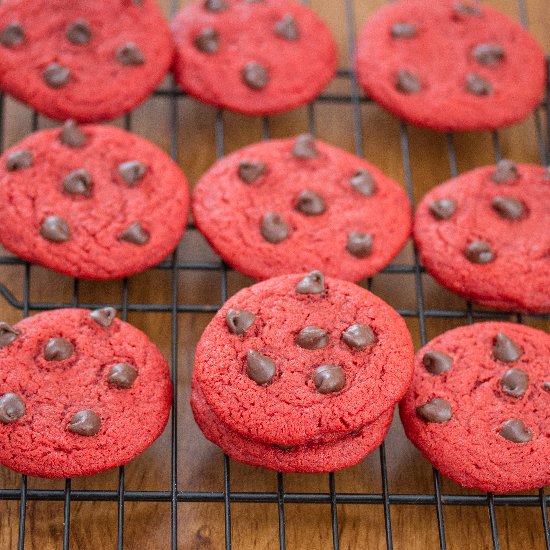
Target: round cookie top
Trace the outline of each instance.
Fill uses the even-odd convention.
[[[436,187],[425,196],[419,205],[415,216],[414,235],[422,260],[428,271],[443,285],[455,292],[489,307],[535,312],[550,312],[550,172],[541,166],[517,164],[504,159],[495,166],[483,167],[460,175]]]
[[[545,55],[535,39],[517,23],[498,11],[486,5],[467,1],[445,0],[427,3],[423,0],[402,0],[382,7],[367,21],[358,39],[356,63],[360,84],[373,99],[389,111],[413,124],[443,131],[494,129],[514,123],[526,117],[543,98],[546,73]]]
[[[450,330],[431,341],[416,354],[413,382],[400,406],[400,414],[408,437],[441,472],[463,486],[499,493],[526,490],[550,484],[550,416],[548,412],[550,400],[550,336],[544,332],[520,325],[498,322],[486,322]]]
[[[141,331],[117,319],[115,309],[105,308],[93,312],[81,309],[52,310],[23,320],[12,327],[0,322],[0,436],[3,442],[0,448],[0,463],[20,473],[43,477],[67,477],[92,474],[124,464],[148,447],[163,431],[169,416],[172,393],[168,367],[161,353]]]
[[[319,271],[304,275],[288,275],[274,278],[241,290],[228,300],[206,328],[197,347],[193,380],[194,391],[200,391],[212,412],[231,429],[246,437],[266,443],[288,445],[327,440],[323,435],[330,434],[328,441],[340,433],[348,433],[376,419],[395,404],[405,392],[411,378],[413,352],[411,338],[404,321],[391,307],[368,291],[349,282],[324,277]]]
[[[245,114],[265,115],[286,111],[306,103],[318,96],[334,76],[337,65],[337,50],[331,34],[325,23],[308,8],[290,0],[201,0],[187,6],[173,20],[172,29],[176,45],[176,58],[173,69],[178,82],[183,89],[203,102]]]
[[[403,189],[369,162],[303,134],[296,139],[273,140],[251,145],[221,159],[201,178],[193,193],[192,204],[195,222],[217,253],[242,273],[258,279],[321,268],[327,275],[357,281],[376,273],[388,264],[403,246],[409,235],[412,222],[409,202]]]
[[[147,98],[167,72],[172,61],[174,48],[168,26],[154,0],[115,0],[89,2],[85,0],[8,0],[0,4],[0,85],[3,90],[48,116],[60,120],[71,118],[84,122],[89,122],[113,119],[130,110]]]
[[[0,156],[0,215],[4,228],[0,233],[0,241],[5,247],[26,260],[35,262],[72,276],[95,279],[108,279],[124,277],[144,270],[162,260],[177,246],[187,222],[189,195],[187,180],[179,168],[163,151],[144,139],[114,127],[88,125],[80,128],[71,120],[61,128],[37,132],[29,136]]]

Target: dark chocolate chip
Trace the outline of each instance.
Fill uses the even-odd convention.
[[[306,326],[297,334],[294,340],[295,344],[305,349],[312,350],[320,349],[326,347],[329,341],[328,335],[326,331],[319,327],[313,326]]]
[[[465,89],[470,93],[477,96],[487,96],[492,94],[492,86],[490,82],[486,79],[481,76],[474,73],[469,73],[466,78],[466,84]]]
[[[275,445],[275,447],[283,451],[289,451],[295,448],[295,446],[291,445]]]
[[[70,230],[69,226],[65,220],[59,216],[51,215],[46,218],[42,223],[40,229],[40,233],[43,238],[52,242],[64,242],[70,239]]]
[[[118,240],[126,241],[126,242],[138,245],[145,245],[150,239],[150,233],[144,229],[139,221],[136,221],[131,224],[118,235]]]
[[[480,16],[482,11],[476,6],[471,4],[459,3],[454,3],[453,9],[456,13],[461,15],[476,16]]]
[[[324,199],[316,192],[309,190],[304,190],[298,195],[293,208],[306,215],[313,216],[319,215],[324,213],[326,209],[326,205]]]
[[[115,55],[117,61],[123,65],[132,66],[136,66],[141,65],[145,63],[145,59],[143,54],[134,42],[129,42],[118,48]]]
[[[127,389],[132,386],[138,375],[137,369],[132,365],[125,363],[117,363],[111,368],[107,379],[108,383],[118,388]]]
[[[437,200],[432,201],[429,205],[429,209],[431,214],[435,219],[440,220],[446,220],[451,218],[455,212],[457,207],[457,202],[453,199],[442,198]]]
[[[9,154],[6,161],[6,169],[9,171],[14,171],[22,169],[31,167],[33,163],[33,157],[31,152],[27,150],[16,150]]]
[[[504,392],[508,395],[518,398],[523,396],[527,390],[529,381],[529,376],[524,370],[517,368],[510,368],[503,376],[500,383]]]
[[[368,325],[357,323],[350,326],[344,331],[342,333],[342,339],[348,346],[354,349],[362,350],[371,345],[375,344],[379,340]]]
[[[254,161],[244,160],[239,163],[238,172],[238,176],[244,183],[248,184],[252,184],[264,174],[267,166],[263,163]]]
[[[203,4],[204,9],[211,12],[219,12],[226,11],[229,6],[225,0],[205,0]]]
[[[262,90],[268,84],[270,77],[269,73],[266,67],[257,62],[249,62],[244,67],[241,74],[243,82],[250,88],[254,90]]]
[[[373,177],[370,172],[364,169],[359,170],[351,177],[350,182],[351,187],[356,191],[365,196],[372,196],[376,191],[376,184]]]
[[[76,148],[82,147],[86,145],[86,137],[80,129],[76,121],[69,118],[64,124],[61,131],[60,135],[60,139],[61,143],[69,147]]]
[[[493,210],[502,218],[510,220],[517,220],[521,218],[526,210],[522,201],[513,197],[500,196],[496,196],[491,203]]]
[[[130,160],[121,163],[118,167],[118,171],[123,180],[131,187],[137,184],[144,176],[147,170],[147,166],[141,162],[136,160]]]
[[[498,64],[504,60],[505,54],[504,49],[500,46],[496,44],[488,43],[483,43],[485,44],[480,44],[473,49],[473,55],[478,63],[482,65],[487,66]]]
[[[495,255],[490,244],[485,241],[481,240],[477,240],[470,243],[464,252],[465,257],[472,263],[481,264],[486,264],[491,262],[495,260]]]
[[[44,358],[48,361],[61,361],[70,357],[74,352],[74,345],[67,339],[59,337],[55,337],[50,339],[45,345],[43,350]]]
[[[370,233],[366,233],[357,231],[351,231],[348,235],[346,250],[352,255],[358,258],[365,258],[371,254],[373,242],[373,237]]]
[[[284,220],[279,214],[273,212],[269,212],[263,215],[260,225],[260,231],[264,239],[268,242],[276,244],[286,239],[289,234],[289,230],[288,226]]]
[[[196,48],[200,51],[205,53],[210,54],[216,53],[219,49],[219,33],[213,28],[203,28],[194,40],[194,44]]]
[[[324,275],[319,271],[316,270],[309,273],[300,280],[296,287],[296,293],[301,294],[321,294],[325,292]]]
[[[7,393],[0,397],[0,422],[4,424],[12,423],[25,415],[26,409],[25,402],[16,393]]]
[[[24,42],[25,38],[25,33],[23,28],[21,24],[17,22],[12,22],[5,26],[0,33],[0,43],[4,46],[9,48],[20,45]]]
[[[48,65],[42,73],[43,79],[48,86],[52,88],[59,88],[65,86],[69,81],[71,77],[70,70],[66,67],[58,63],[54,62]]]
[[[416,24],[409,22],[395,22],[391,27],[391,36],[394,38],[411,38],[416,36],[417,32],[417,28]]]
[[[548,392],[550,392],[550,381],[547,381],[543,383],[543,389]]]
[[[503,423],[499,431],[500,436],[514,443],[525,443],[531,441],[533,437],[533,433],[529,430],[521,419],[513,418]]]
[[[309,159],[314,158],[320,156],[316,146],[315,141],[312,135],[308,134],[302,134],[296,138],[296,140],[292,150],[292,153],[294,157],[302,159]]]
[[[493,349],[492,354],[494,359],[509,363],[517,361],[523,354],[523,350],[518,346],[506,335],[502,333],[497,333],[493,340]]]
[[[443,423],[449,421],[452,416],[452,409],[450,403],[444,399],[438,398],[434,398],[423,405],[416,407],[416,413],[429,423]]]
[[[246,310],[229,309],[226,314],[225,318],[227,327],[232,334],[241,335],[245,333],[253,324],[255,320],[255,316],[253,313]]]
[[[286,14],[280,20],[275,23],[274,30],[275,34],[284,39],[290,41],[294,41],[298,39],[300,35],[296,20],[292,14]]]
[[[15,340],[21,333],[20,331],[14,328],[5,322],[0,322],[0,349],[4,348]]]
[[[408,94],[414,94],[420,92],[422,88],[421,80],[415,74],[410,71],[406,69],[402,69],[397,72],[395,82],[395,86],[397,90],[403,93]]]
[[[327,364],[326,365],[322,365],[316,368],[314,372],[313,381],[319,393],[323,394],[334,393],[340,391],[344,387],[346,379],[345,373],[340,366]]]
[[[66,36],[68,40],[72,43],[76,45],[83,45],[89,43],[92,37],[92,33],[89,25],[86,20],[82,19],[78,19],[68,26],[66,30]]]
[[[516,163],[510,160],[506,159],[502,159],[497,163],[495,171],[491,174],[491,180],[495,183],[499,184],[506,183],[511,183],[518,179],[519,175]]]
[[[90,317],[101,326],[104,328],[109,328],[116,317],[116,309],[112,307],[107,307],[103,308],[97,309],[90,313]]]
[[[257,351],[250,349],[247,354],[247,368],[246,370],[247,376],[259,385],[269,384],[275,375],[276,371],[276,366],[273,360]]]
[[[78,169],[69,173],[63,180],[63,190],[68,193],[77,195],[90,196],[92,188],[92,178],[88,171],[84,169]]]
[[[424,368],[429,372],[434,375],[438,375],[450,370],[453,364],[453,358],[447,354],[436,350],[432,350],[425,353],[422,360]]]
[[[84,436],[91,436],[95,435],[100,431],[101,425],[101,419],[93,410],[81,410],[73,415],[67,427],[68,431]]]

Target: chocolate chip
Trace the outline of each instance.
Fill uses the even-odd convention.
[[[269,212],[263,215],[260,225],[260,231],[264,239],[268,242],[276,244],[286,239],[289,234],[289,230],[288,226],[284,220],[279,214],[273,212]]]
[[[5,322],[0,322],[0,349],[4,348],[15,340],[21,333],[20,331],[14,328]]]
[[[269,73],[266,67],[257,62],[249,62],[244,67],[241,74],[243,82],[250,88],[254,90],[263,90],[269,81],[270,77]]]
[[[92,188],[92,178],[88,171],[84,169],[78,169],[69,173],[63,180],[63,190],[68,193],[77,195],[90,196]]]
[[[547,381],[543,383],[543,389],[548,392],[550,392],[550,381]]]
[[[500,383],[504,392],[508,395],[518,398],[524,395],[528,387],[529,379],[528,375],[524,370],[517,368],[510,368],[503,376]]]
[[[342,339],[348,346],[354,349],[362,350],[371,345],[375,344],[378,340],[378,339],[370,327],[364,324],[357,323],[350,326],[344,331],[342,333]]]
[[[296,287],[296,293],[301,294],[321,294],[325,292],[324,275],[320,271],[314,270],[302,278]]]
[[[314,216],[324,213],[326,209],[326,205],[324,199],[316,192],[309,190],[303,190],[298,196],[294,204],[294,208],[305,215]]]
[[[432,201],[429,205],[430,212],[435,219],[440,220],[445,220],[450,219],[455,212],[457,207],[456,201],[452,199],[444,198]]]
[[[533,433],[529,430],[521,419],[513,418],[503,423],[499,431],[500,436],[514,443],[525,443],[531,441],[533,437]]]
[[[126,242],[138,245],[145,245],[150,239],[150,233],[144,229],[139,221],[136,221],[131,224],[118,235],[118,240],[126,241]]]
[[[7,393],[0,397],[0,422],[7,424],[14,422],[25,415],[26,409],[25,402],[15,393]]]
[[[309,159],[314,158],[320,156],[316,146],[314,138],[309,134],[302,134],[296,138],[296,140],[292,150],[292,153],[294,157],[302,159]]]
[[[422,360],[423,365],[425,369],[429,372],[434,375],[438,375],[450,370],[453,364],[453,358],[445,353],[436,350],[432,350],[425,353]]]
[[[105,328],[109,328],[116,317],[116,309],[112,307],[107,307],[103,308],[97,309],[90,313],[90,317],[101,326]]]
[[[497,333],[493,340],[493,349],[492,354],[494,359],[509,363],[517,361],[523,354],[523,350],[518,346],[506,335],[502,333]]]
[[[269,384],[275,375],[276,371],[276,366],[273,360],[257,351],[250,349],[247,354],[247,367],[246,372],[248,377],[254,381],[259,385]]]
[[[511,183],[518,179],[519,175],[516,163],[510,160],[506,159],[502,159],[497,163],[495,171],[491,174],[491,180],[495,183],[499,184],[506,183]]]
[[[396,89],[401,92],[407,94],[414,94],[420,92],[422,88],[420,78],[410,71],[405,69],[400,69],[396,76],[395,85]]]
[[[434,398],[423,405],[416,407],[416,413],[429,423],[443,423],[449,421],[452,416],[452,409],[450,403],[444,399],[438,398]]]
[[[203,4],[204,9],[211,12],[220,12],[228,10],[228,5],[225,0],[205,0]]]
[[[72,43],[76,45],[83,45],[89,43],[91,39],[92,35],[91,29],[86,20],[82,19],[78,19],[66,28],[66,36],[68,40]]]
[[[358,258],[363,258],[368,257],[371,253],[373,242],[373,237],[370,233],[366,233],[357,231],[351,231],[348,235],[346,250],[352,255]]]
[[[134,42],[129,42],[118,48],[115,55],[117,61],[123,65],[132,66],[136,66],[144,64],[145,59],[143,54]]]
[[[144,176],[147,170],[147,166],[141,162],[136,160],[130,160],[121,163],[118,167],[118,171],[123,180],[131,187],[135,186]]]
[[[61,131],[60,136],[60,140],[63,145],[74,148],[78,148],[82,147],[86,145],[86,137],[80,129],[76,121],[69,118],[64,124]]]
[[[244,160],[239,163],[238,172],[238,176],[244,183],[248,184],[252,184],[264,174],[266,169],[265,163],[246,160]]]
[[[496,44],[488,43],[483,43],[485,44],[480,44],[473,49],[473,55],[478,63],[485,66],[489,66],[497,64],[503,61],[505,56],[504,49],[500,46]]]
[[[359,170],[351,177],[350,182],[351,187],[356,191],[365,196],[372,196],[376,191],[376,184],[373,177],[370,172],[364,169]]]
[[[395,22],[391,27],[391,36],[394,38],[411,38],[417,35],[417,27],[414,23],[406,22]]]
[[[295,344],[305,349],[312,350],[320,349],[326,347],[328,344],[329,340],[327,332],[321,328],[314,326],[306,326],[297,334],[294,340]]]
[[[66,67],[58,63],[54,62],[48,65],[42,73],[43,79],[48,86],[52,88],[59,88],[65,86],[69,81],[71,77],[70,70]]]
[[[232,334],[241,335],[243,334],[251,327],[255,320],[255,315],[252,313],[246,310],[229,309],[226,314],[225,318],[227,327]]]
[[[295,448],[295,446],[291,445],[275,445],[275,447],[283,451],[289,451]]]
[[[518,220],[523,216],[525,209],[523,202],[520,200],[512,197],[500,196],[496,196],[491,203],[493,210],[502,218],[510,220]]]
[[[117,363],[111,368],[107,379],[108,383],[118,388],[127,389],[131,387],[138,375],[137,369],[132,365],[125,363]]]
[[[465,257],[472,263],[481,264],[486,264],[491,262],[495,260],[495,255],[490,244],[485,241],[481,240],[477,240],[470,243],[464,252]]]
[[[322,365],[316,368],[314,372],[313,381],[319,393],[323,394],[334,393],[340,391],[344,387],[346,379],[345,373],[340,366],[327,364],[326,365]]]
[[[298,39],[300,35],[296,20],[292,14],[285,14],[280,21],[275,22],[274,30],[275,34],[284,39],[290,41],[294,41]]]
[[[466,90],[472,94],[478,96],[487,96],[492,94],[492,86],[490,82],[486,79],[474,73],[469,73],[466,78]]]
[[[194,44],[197,49],[202,52],[210,54],[216,53],[219,49],[219,33],[213,28],[203,28],[194,40]]]
[[[101,425],[101,419],[93,410],[81,410],[73,415],[67,427],[70,432],[85,436],[91,436],[95,435],[100,431]]]
[[[46,218],[42,223],[40,229],[40,233],[43,238],[52,242],[64,242],[70,239],[70,230],[69,226],[65,220],[59,216],[51,215]]]
[[[6,161],[6,169],[9,171],[14,171],[31,167],[33,163],[33,157],[31,152],[27,150],[16,150],[9,154]]]
[[[453,9],[456,13],[461,15],[476,16],[481,16],[481,11],[477,6],[470,4],[458,3],[454,3]]]
[[[44,358],[48,361],[61,361],[70,357],[74,352],[74,345],[67,339],[59,337],[55,337],[50,339],[45,345],[43,350]]]
[[[12,22],[5,26],[0,33],[0,43],[4,46],[9,48],[20,45],[24,42],[25,38],[25,33],[23,28],[21,24],[17,22]]]

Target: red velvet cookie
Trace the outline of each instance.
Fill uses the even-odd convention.
[[[489,307],[535,312],[550,312],[550,172],[541,166],[516,164],[506,159],[495,166],[483,167],[463,174],[436,187],[425,196],[417,209],[414,228],[414,236],[423,262],[429,272],[443,285],[455,292]]]
[[[75,277],[98,279],[120,278],[142,271],[162,260],[177,246],[187,222],[189,194],[186,178],[174,162],[162,151],[144,139],[114,127],[88,125],[80,128],[70,121],[61,129],[46,130],[32,134],[4,153],[0,159],[0,214],[5,230],[0,232],[0,241],[5,247],[26,260],[37,263]]]
[[[96,121],[113,119],[129,111],[146,99],[166,74],[172,61],[174,48],[168,26],[154,0],[112,0],[91,2],[87,0],[6,0],[0,4],[0,86],[5,91],[49,117],[60,120],[71,118],[81,121]]]
[[[26,319],[12,327],[0,322],[0,463],[20,473],[43,477],[67,477],[92,474],[125,464],[145,449],[161,434],[167,422],[171,405],[172,391],[167,364],[161,353],[141,331],[115,318],[116,312],[111,307],[92,312],[81,309],[68,309],[49,311]]]
[[[411,212],[407,196],[402,188],[373,165],[344,151],[305,135],[295,139],[273,140],[251,145],[221,159],[202,177],[194,191],[192,204],[195,223],[217,253],[242,273],[257,279],[320,268],[328,275],[350,280],[357,281],[376,273],[388,264],[400,250],[410,234]]]
[[[550,335],[529,327],[509,323],[487,322],[459,328],[447,332],[434,339],[416,354],[413,383],[400,405],[401,418],[407,435],[440,472],[463,486],[499,493],[538,488],[550,483],[550,386]]]
[[[176,45],[176,58],[173,69],[178,82],[183,89],[203,102],[245,114],[266,115],[289,110],[306,103],[317,97],[333,77],[337,66],[337,50],[329,28],[310,9],[291,0],[202,0],[193,3],[182,10],[171,23]]]
[[[196,350],[193,391],[201,393],[207,406],[224,425],[246,438],[269,444],[295,445],[333,441],[376,420],[400,399],[410,382],[413,352],[411,339],[403,319],[387,304],[366,290],[352,283],[324,277],[319,271],[304,275],[287,275],[271,279],[242,290],[228,300],[206,328]]]
[[[544,53],[533,37],[517,23],[498,11],[484,4],[453,0],[440,0],[428,3],[424,0],[403,0],[384,5],[366,23],[358,39],[356,62],[359,80],[368,95],[389,111],[413,124],[444,131],[493,129],[512,124],[526,117],[543,99],[546,79],[546,66]]]

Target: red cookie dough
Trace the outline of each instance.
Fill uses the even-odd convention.
[[[443,131],[495,129],[520,121],[533,111],[543,98],[546,79],[546,66],[544,53],[534,38],[516,22],[485,4],[452,0],[440,0],[428,3],[424,0],[402,0],[384,5],[367,22],[359,35],[356,60],[359,81],[368,95],[393,114],[413,124]]]
[[[45,115],[58,120],[73,118],[82,122],[91,122],[113,119],[131,110],[147,98],[167,73],[173,58],[174,48],[168,26],[154,0],[111,0],[91,2],[87,0],[6,0],[0,4],[0,85],[2,89]]]
[[[388,265],[401,249],[409,236],[412,222],[409,202],[403,189],[369,162],[320,141],[301,136],[297,139],[273,140],[251,145],[221,159],[203,176],[194,190],[192,205],[195,222],[216,252],[239,271],[256,279],[265,279],[282,274],[322,269],[326,275],[357,281],[372,275]],[[249,183],[238,174],[246,163],[263,167],[263,172]],[[298,157],[293,153],[296,148],[299,154],[315,151],[316,155],[309,158]],[[357,249],[350,252],[348,239],[355,238]],[[353,186],[359,180],[363,193]],[[297,207],[301,200],[302,208],[314,213],[307,213]],[[265,221],[268,227],[261,227]]]
[[[250,115],[267,115],[289,110],[306,103],[318,96],[334,76],[337,66],[337,50],[330,31],[324,22],[310,9],[291,0],[266,0],[253,2],[240,0],[204,0],[193,3],[182,10],[173,20],[172,29],[176,45],[176,58],[173,69],[177,81],[184,90],[205,103]]]
[[[69,123],[62,129],[45,130],[32,134],[4,153],[0,159],[0,215],[4,228],[0,235],[2,245],[24,259],[72,276],[95,279],[114,279],[137,273],[161,261],[177,246],[187,222],[189,197],[187,180],[176,164],[162,151],[145,139],[114,127],[88,125],[79,128]],[[83,140],[81,146],[67,145],[68,140],[76,140],[79,134]]]
[[[246,438],[268,444],[293,445],[315,442],[329,442],[373,422],[392,407],[404,394],[411,378],[413,352],[411,338],[404,321],[390,306],[366,290],[352,283],[326,277],[323,282],[320,272],[307,275],[288,275],[271,279],[242,290],[228,300],[206,328],[196,349],[193,391],[201,393],[207,406],[224,425]],[[313,349],[304,347],[295,340],[305,327],[314,327],[320,334],[319,345]],[[356,324],[360,324],[369,341],[359,348],[346,342],[344,332]],[[249,327],[241,334],[232,333],[227,323],[229,310],[245,311],[248,321],[241,319],[240,327]],[[268,364],[253,372],[249,358],[250,354],[260,354]],[[306,293],[297,292],[297,286],[304,277],[313,291]],[[319,368],[330,364],[332,372],[319,373]]]
[[[167,422],[171,405],[172,390],[167,363],[161,353],[143,333],[130,325],[112,317],[115,311],[96,310],[98,321],[84,309],[64,309],[50,311],[25,319],[11,328],[2,323],[0,333],[0,463],[22,474],[44,477],[67,477],[92,474],[125,464],[144,450],[161,434]],[[113,366],[120,363],[133,367],[136,377],[112,378]],[[74,426],[74,414],[87,410],[92,419]],[[75,430],[88,430],[87,436],[70,430],[71,423]]]
[[[550,335],[529,327],[509,323],[487,322],[450,330],[434,339],[416,354],[413,383],[400,405],[401,418],[407,435],[440,472],[463,486],[498,493],[527,490],[544,486],[550,482],[550,368],[548,360],[550,356]],[[447,359],[434,361],[434,357],[426,354],[433,351],[447,355]],[[427,408],[423,406],[435,399],[446,400],[433,403]]]
[[[534,312],[550,312],[550,173],[541,166],[516,164],[505,160],[498,165],[483,167],[463,174],[436,187],[424,197],[417,210],[414,227],[414,235],[422,261],[432,276],[445,287],[467,298],[489,307]],[[443,206],[445,218],[436,212]]]

